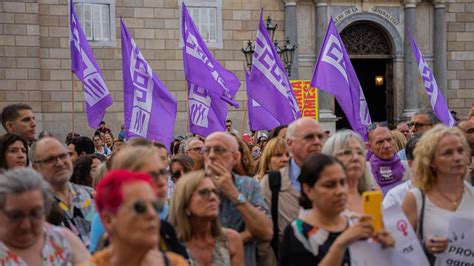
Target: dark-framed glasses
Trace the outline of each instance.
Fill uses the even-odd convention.
[[[203,147],[193,147],[195,148],[191,148],[186,151],[194,151],[200,153],[202,152]]]
[[[206,199],[209,199],[211,195],[211,193],[214,193],[214,195],[218,196],[218,191],[214,188],[212,189],[205,188],[201,189],[197,191],[200,196]]]
[[[407,126],[410,128],[414,128],[413,127],[417,129],[419,129],[425,126],[430,126],[433,124],[427,123],[423,123],[413,122],[409,122],[408,124],[407,122]]]
[[[56,156],[51,156],[43,160],[39,160],[33,161],[33,163],[42,164],[51,165],[55,164],[58,160],[64,161],[69,158],[69,154],[66,152],[67,153],[63,153]]]
[[[30,210],[29,213],[24,213],[23,211],[17,210],[7,211],[3,209],[2,210],[2,211],[10,222],[14,223],[18,223],[22,221],[26,218],[27,218],[31,221],[38,221],[42,219],[45,215],[45,211],[44,208],[37,208]]]

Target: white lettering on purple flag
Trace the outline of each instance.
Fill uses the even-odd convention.
[[[256,46],[254,54],[254,58],[252,67],[254,67],[264,74],[264,75],[281,94],[288,99],[294,118],[296,119],[299,108],[296,100],[292,92],[291,87],[284,71],[279,66],[274,55],[270,45],[275,45],[271,43],[268,44],[262,32],[259,30],[256,37]]]
[[[212,101],[207,91],[207,89],[203,88],[191,83],[187,83],[189,84],[189,116],[192,123],[198,126],[202,127],[207,128],[209,124],[208,116]]]
[[[152,70],[137,47],[133,39],[131,39],[132,48],[130,58],[130,70],[133,86],[133,103],[132,114],[129,131],[139,136],[147,137],[148,128],[152,107],[152,100],[154,84]]]
[[[185,50],[187,54],[203,62],[207,66],[213,77],[216,82],[221,86],[224,91],[224,95],[229,98],[233,98],[230,95],[229,89],[225,83],[225,81],[220,74],[206,54],[200,46],[197,39],[186,26],[185,35],[186,36],[185,45],[186,49]]]
[[[93,106],[97,103],[104,98],[109,95],[105,82],[94,65],[91,61],[86,52],[81,48],[79,33],[76,27],[77,23],[74,16],[72,16],[73,28],[72,38],[74,45],[79,52],[81,56],[83,64],[85,67],[83,73],[76,73],[83,76],[83,80],[85,96],[86,103],[90,106]]]
[[[328,42],[325,47],[321,60],[331,65],[337,69],[344,78],[345,79],[347,83],[349,83],[344,60],[344,55],[342,51],[342,45],[336,36],[330,34]]]
[[[419,69],[422,76],[422,78],[424,82],[424,86],[430,99],[430,102],[433,107],[434,105],[435,107],[438,96],[438,87],[436,82],[433,82],[433,76],[431,70],[422,56],[420,56]]]

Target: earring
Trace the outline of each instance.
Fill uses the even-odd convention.
[[[191,214],[188,210],[185,212],[186,216],[189,216],[187,217],[191,216]]]

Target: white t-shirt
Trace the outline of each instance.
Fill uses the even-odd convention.
[[[399,184],[390,190],[388,191],[383,200],[383,201],[382,205],[384,209],[389,207],[393,205],[393,204],[397,204],[401,206],[407,192],[412,188],[413,188],[413,185],[411,180],[407,180],[407,181],[400,184]]]

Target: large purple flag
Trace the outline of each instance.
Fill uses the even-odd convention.
[[[188,82],[189,116],[190,131],[201,136],[206,136],[215,131],[224,131],[227,112],[227,103],[237,108],[240,106],[233,99],[240,86],[240,82],[236,75],[222,67],[218,61],[214,58],[207,48],[184,4],[182,5],[182,30],[184,46],[183,49],[183,60],[185,77]]]
[[[311,86],[325,91],[335,96],[336,99],[343,110],[353,130],[359,133],[365,139],[367,139],[367,126],[371,124],[371,119],[365,97],[342,40],[331,17],[328,27],[311,82]]]
[[[139,136],[152,140],[156,140],[164,144],[169,148],[172,140],[177,110],[177,103],[175,98],[165,87],[155,74],[143,56],[121,18],[122,54],[123,75],[125,128],[127,137]]]
[[[279,121],[272,116],[265,108],[249,95],[249,73],[245,72],[248,101],[247,100],[248,113],[249,123],[251,131],[264,130],[270,130],[280,125]]]
[[[421,52],[418,48],[415,41],[412,36],[411,32],[409,32],[409,36],[411,40],[412,48],[413,52],[415,55],[419,70],[423,80],[424,86],[428,95],[432,107],[437,118],[447,126],[452,127],[455,125],[455,121],[450,112],[445,99],[439,89],[436,81],[431,70],[425,60]]]
[[[75,13],[73,0],[70,1],[70,42],[71,64],[71,70],[82,82],[84,86],[84,91],[86,103],[86,110],[89,127],[97,129],[105,114],[106,109],[112,104],[112,99],[100,70],[96,62],[91,49],[77,17]]]
[[[252,121],[258,117],[249,117],[250,124],[255,126],[253,130],[258,130],[263,129],[270,130],[266,124],[267,120],[277,120],[279,125],[287,125],[301,116],[297,102],[289,80],[285,70],[273,43],[270,38],[263,21],[263,10],[261,10],[260,16],[260,20],[256,38],[256,43],[250,75],[247,81],[247,91],[248,97],[256,101],[271,117],[260,116],[262,120]]]

